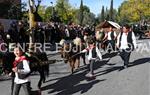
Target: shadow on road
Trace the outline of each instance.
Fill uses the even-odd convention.
[[[107,53],[102,56],[103,59],[107,58],[111,58],[117,55],[118,53],[119,52],[114,52],[112,53]]]
[[[87,72],[87,68],[85,65],[85,67],[78,69],[80,70],[74,73],[74,74],[63,77],[50,80],[47,81],[47,83],[48,85],[45,86],[41,88],[42,91],[47,90],[48,92],[48,94],[54,94],[55,92],[55,95],[71,95],[75,93],[79,93],[81,94],[85,93],[91,89],[94,85],[98,83],[107,80],[105,79],[100,79],[102,80],[94,79],[94,80],[81,83],[82,81],[86,80],[85,74],[86,76]],[[113,66],[111,67],[107,67],[106,69],[95,73],[97,75],[95,76],[100,76],[106,74],[107,74],[114,71],[120,71],[125,69],[121,66]],[[142,64],[149,62],[150,62],[150,58],[140,58],[142,59],[138,59],[134,61],[129,64],[129,68],[133,66],[139,65]],[[100,68],[104,65],[106,65],[109,60],[104,60],[102,61],[97,61],[94,65],[94,70],[96,70]],[[50,84],[49,85],[48,82],[52,81],[54,80],[57,82]]]
[[[150,57],[146,57],[148,58],[143,58],[135,60],[129,64],[129,68],[130,67],[143,64],[149,62],[150,64]]]
[[[31,95],[42,95],[40,90],[34,90],[36,91],[31,91]]]
[[[95,79],[90,81],[88,81],[82,84],[78,84],[82,81],[85,81],[86,79],[85,75],[87,74],[88,70],[87,65],[85,66],[81,66],[77,71],[76,70],[74,74],[59,78],[51,79],[46,81],[47,84],[49,83],[47,82],[56,81],[55,83],[51,84],[48,85],[41,88],[43,89],[40,90],[44,91],[45,90],[49,90],[48,93],[49,94],[56,93],[58,93],[54,95],[71,95],[78,92],[80,93],[84,93],[86,92],[94,86],[92,85],[94,85],[100,82],[105,81],[105,79],[99,80]],[[96,61],[96,63],[94,65],[94,70],[101,68],[101,66],[105,65],[108,61],[109,60],[105,60],[101,61]]]
[[[86,79],[85,77],[86,71],[87,70],[83,71],[80,73],[75,74],[63,77],[59,79],[54,83],[41,88],[42,91],[47,90],[51,90],[47,92],[49,93],[47,94],[50,94],[58,92],[58,93],[54,95],[71,95],[78,92],[83,93],[87,92],[87,91],[93,87],[93,84],[94,86],[97,82],[98,83],[102,81],[105,81],[105,79],[101,80],[97,80],[97,79],[90,81],[87,82],[82,84],[79,84],[80,82]]]
[[[112,66],[114,67],[109,67],[105,70],[97,72],[96,71],[96,76],[99,76],[110,73],[111,72],[118,70],[119,71],[124,70],[124,67],[122,66]],[[150,62],[150,58],[149,57],[147,58],[143,58],[135,60],[129,64],[128,68],[127,69],[131,67],[139,65],[144,64],[148,62]]]

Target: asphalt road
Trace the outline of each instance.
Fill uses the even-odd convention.
[[[120,57],[120,56],[115,53],[114,53],[110,55],[103,53],[103,61],[97,61],[94,65],[94,71],[96,75],[96,79],[89,81],[86,80],[85,75],[87,73],[86,66],[84,66],[81,62],[81,66],[72,76],[70,73],[69,64],[65,64],[64,62],[58,62],[55,64],[51,64],[50,67],[50,75],[42,86],[41,93],[41,95],[150,95],[150,70],[149,72],[150,66],[150,43],[148,39],[143,39],[145,40],[139,40],[138,43],[138,48],[134,51],[131,54],[129,67],[126,69],[122,69],[123,62]],[[11,82],[10,80],[6,80],[2,81],[1,79],[0,84],[0,95],[10,95],[10,88]],[[39,77],[38,73],[37,75],[32,75],[31,78],[32,91],[34,95],[38,95],[37,83],[39,78]],[[51,54],[47,56],[50,58],[48,59],[56,59],[60,60],[60,55],[58,54]],[[24,95],[24,91],[21,89],[20,95]]]

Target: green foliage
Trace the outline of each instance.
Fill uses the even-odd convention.
[[[109,20],[113,21],[114,19],[113,6],[113,0],[111,0],[111,2],[109,14]]]
[[[39,16],[41,17],[44,22],[46,19],[45,17],[46,13],[45,15],[46,10],[46,7],[44,6],[39,6],[38,11]]]
[[[8,10],[10,9],[11,5],[11,3],[9,2],[1,2],[0,5],[0,16],[4,18],[8,18],[7,13],[8,15]]]
[[[105,20],[109,20],[114,21],[118,21],[117,16],[118,18],[118,13],[116,9],[113,9],[113,13],[112,11],[113,15],[112,13],[113,17],[113,19],[111,20],[110,17],[110,10],[107,9],[107,6],[105,11],[104,9],[104,6],[102,6],[101,14],[99,15],[98,16],[99,23],[104,21]]]
[[[88,25],[93,26],[95,23],[95,15],[92,13],[90,12],[86,12],[86,10],[83,14],[83,18],[84,16],[82,25],[85,25],[83,26]]]
[[[13,19],[21,19],[22,15],[22,14],[21,10],[25,8],[25,4],[24,3],[18,4],[11,4],[13,3],[7,0],[4,1],[6,2],[1,2],[0,5],[0,15],[2,18]]]
[[[102,23],[105,19],[105,15],[104,6],[102,6],[101,14],[101,18],[100,20]]]
[[[83,25],[83,15],[84,9],[83,4],[83,0],[81,0],[81,2],[79,12],[79,17],[78,15],[79,19],[79,24],[82,25]]]
[[[27,19],[28,17],[27,5],[24,1],[21,5],[21,19]]]
[[[150,1],[148,0],[127,0],[129,1],[124,1],[120,7],[119,6],[118,16],[118,20],[121,22],[125,21],[128,22],[135,22],[140,21],[144,19],[150,19]]]
[[[57,12],[61,20],[62,21],[66,23],[68,23],[70,20],[71,19],[73,18],[69,16],[72,14],[70,13],[71,7],[68,0],[57,0],[55,8],[56,8],[56,12]]]
[[[80,9],[77,10],[76,15],[76,24],[79,24],[84,26],[85,25],[94,25],[95,23],[95,15],[92,13],[90,11],[89,7],[88,7],[84,5],[82,7],[82,13],[81,10],[81,6]]]
[[[59,19],[64,23],[69,24],[67,23],[74,22],[76,24],[87,25],[85,24],[93,25],[95,22],[95,16],[92,12],[91,14],[89,7],[83,5],[83,1],[81,0],[81,5],[79,9],[75,8],[70,5],[69,0],[57,0],[56,3],[56,5],[45,7],[47,6],[43,6],[39,5],[38,8],[36,15],[38,15],[38,17],[41,17],[42,21],[50,21],[53,17],[57,16],[56,17]],[[28,16],[28,13],[25,11],[27,10],[22,8],[23,12],[23,16],[26,16],[24,17]]]
[[[44,18],[45,21],[49,21],[50,20],[52,16],[53,8],[54,7],[50,6],[46,8]]]
[[[105,17],[106,18],[104,19],[109,20],[109,11],[106,6]]]

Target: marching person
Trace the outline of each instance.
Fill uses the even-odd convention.
[[[98,56],[99,59],[102,60],[102,56],[98,48],[96,47],[95,42],[93,37],[90,37],[88,40],[88,47],[80,52],[83,53],[87,52],[88,54],[88,58],[89,62],[88,67],[90,72],[85,76],[87,77],[94,77],[94,73],[93,66],[96,60],[97,56]]]
[[[102,30],[96,31],[95,35],[97,43],[98,48],[100,49],[100,47],[104,49],[104,46],[102,45],[105,35],[104,29],[100,29]]]
[[[12,70],[15,74],[14,83],[15,81],[15,88],[14,95],[19,95],[19,93],[21,86],[22,86],[25,92],[25,95],[31,95],[30,90],[30,85],[29,76],[30,70],[31,72],[29,65],[29,61],[25,58],[27,57],[23,56],[23,50],[22,52],[21,48],[17,47],[14,49],[14,53],[16,57],[14,62],[13,63],[13,68]]]
[[[121,31],[117,38],[117,47],[118,47],[120,51],[120,55],[122,59],[124,62],[124,68],[127,68],[128,67],[130,55],[133,50],[137,47],[135,35],[134,34],[131,30],[130,26],[127,24],[123,26],[122,31],[122,33]]]
[[[114,26],[112,25],[110,25],[107,29],[106,38],[105,36],[107,47],[106,51],[107,49],[109,54],[111,51],[115,51],[115,45],[116,47],[115,43],[116,45],[115,41],[117,37],[115,30],[114,32],[113,30]]]

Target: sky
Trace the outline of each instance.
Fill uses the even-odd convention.
[[[105,9],[107,7],[108,10],[110,7],[111,0],[83,0],[83,4],[89,7],[91,12],[95,14],[97,16],[99,14],[100,14],[102,6],[104,5]],[[81,1],[82,0],[69,0],[69,2],[73,7],[78,8],[79,8]],[[56,2],[56,0],[42,0],[41,5],[48,6],[52,6],[50,2],[53,2],[55,6]],[[124,0],[113,0],[114,6],[113,4],[114,8],[118,9],[118,8]],[[29,0],[22,0],[22,2],[26,2]]]

